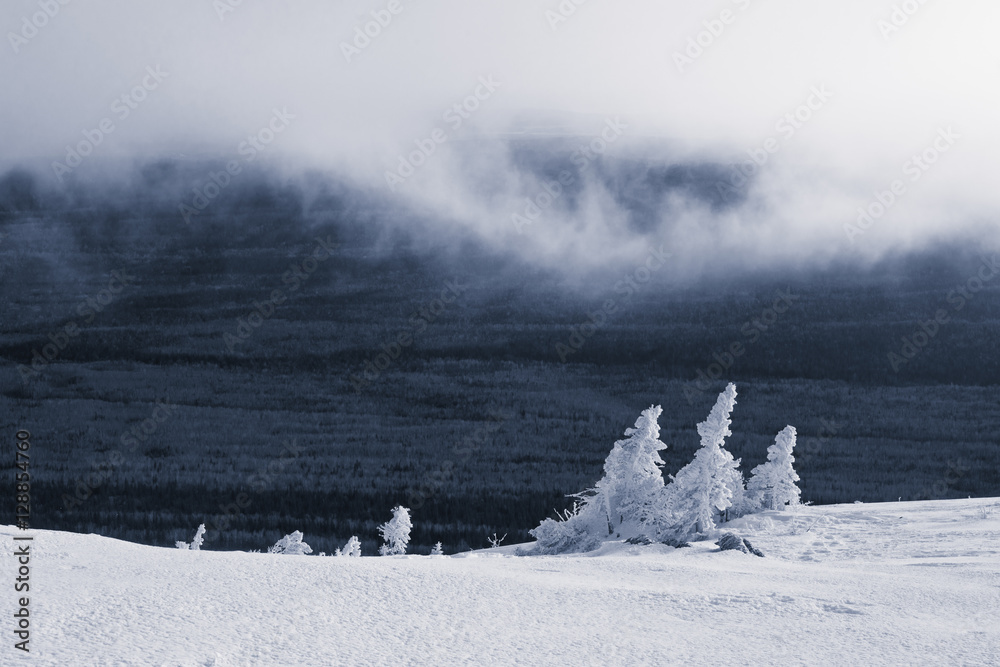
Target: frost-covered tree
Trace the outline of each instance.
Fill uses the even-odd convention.
[[[657,421],[662,411],[661,406],[651,406],[642,412],[633,428],[627,428],[625,432],[626,438],[615,443],[604,464],[604,476],[595,486],[596,495],[588,503],[598,502],[602,505],[608,522],[608,532],[618,537],[629,538],[643,533],[654,516],[658,515],[664,487],[664,480],[660,469],[664,464],[659,452],[668,446],[659,439],[659,427]]]
[[[444,555],[443,550],[442,544],[439,540],[434,546],[431,551],[430,555]]]
[[[397,506],[392,510],[393,518],[388,522],[378,527],[385,543],[380,548],[380,554],[384,556],[405,554],[408,544],[412,526],[408,508]]]
[[[677,473],[667,487],[664,513],[657,523],[664,526],[659,533],[660,538],[682,539],[711,531],[735,503],[742,505],[744,490],[742,473],[738,469],[739,462],[724,447],[725,438],[730,435],[730,415],[736,402],[736,388],[731,382],[720,395],[708,418],[697,426],[702,445],[691,462]]]
[[[285,536],[269,548],[268,552],[273,554],[296,555],[306,555],[312,552],[311,546],[303,542],[303,533],[300,531],[295,531]]]
[[[658,419],[663,410],[660,406],[652,406],[642,412],[634,427],[625,429],[625,438],[615,443],[604,464],[604,475],[594,488],[575,495],[576,501],[572,510],[560,514],[557,519],[547,519],[529,533],[537,540],[533,553],[546,554],[584,552],[598,548],[603,540],[611,536],[628,538],[649,532],[656,532],[655,519],[662,517],[664,482],[660,469],[663,464],[659,452],[667,447],[659,438]]]
[[[361,557],[361,547],[359,539],[355,536],[352,536],[342,549],[337,549],[335,552],[335,556],[340,557],[340,556],[351,557]]]
[[[206,527],[203,523],[199,525],[190,547],[191,550],[199,550],[204,541],[204,535],[206,531]]]
[[[775,442],[768,449],[767,461],[753,469],[746,490],[748,511],[783,509],[787,505],[798,505],[800,500],[800,491],[795,483],[800,479],[793,467],[794,459],[792,451],[796,443],[796,429],[789,425],[776,435]]]
[[[175,546],[179,549],[186,550],[199,550],[204,540],[203,536],[206,531],[205,524],[200,524],[198,528],[191,544],[181,541],[175,542]]]

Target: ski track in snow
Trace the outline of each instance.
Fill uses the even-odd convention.
[[[455,555],[342,558],[180,550],[137,545],[92,535],[33,530],[31,567],[31,655],[13,649],[14,577],[13,536],[25,534],[9,526],[0,528],[4,553],[3,637],[0,664],[225,666],[236,665],[622,665],[651,664],[912,665],[1000,665],[1000,500],[979,499],[806,507],[739,518],[723,527],[751,540],[767,557],[719,551],[710,540],[683,549],[610,543],[590,555],[514,557],[514,546]]]

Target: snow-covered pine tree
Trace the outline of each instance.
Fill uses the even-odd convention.
[[[303,533],[300,531],[296,531],[285,536],[267,551],[270,553],[289,555],[306,555],[312,552],[311,546],[303,542]]]
[[[783,509],[787,505],[798,505],[800,500],[800,491],[795,483],[800,479],[793,467],[794,459],[792,451],[796,443],[796,429],[789,425],[776,435],[775,442],[768,449],[768,457],[766,462],[754,468],[751,472],[751,477],[747,485],[747,511]]]
[[[443,555],[443,549],[442,544],[439,540],[434,546],[431,551],[430,555]]]
[[[352,536],[342,549],[337,549],[334,556],[357,557],[361,557],[361,547],[360,542],[356,536]]]
[[[408,544],[410,531],[412,527],[408,508],[397,506],[392,510],[393,518],[388,522],[378,527],[385,543],[380,548],[380,554],[384,556],[405,554]]]
[[[204,523],[201,523],[198,528],[191,544],[190,547],[191,550],[199,550],[204,541],[204,535],[206,531],[206,527]]]
[[[702,445],[691,462],[679,471],[666,488],[665,496],[668,508],[665,518],[669,517],[669,522],[658,534],[659,539],[685,539],[696,534],[702,534],[714,529],[717,523],[724,519],[726,511],[736,502],[741,504],[744,492],[743,477],[738,468],[739,463],[724,447],[725,438],[730,435],[730,415],[736,402],[736,388],[731,382],[720,395],[708,418],[697,426]]]
[[[662,412],[661,406],[651,406],[642,412],[634,427],[625,429],[626,438],[615,443],[604,464],[604,476],[595,486],[596,495],[588,503],[600,503],[606,515],[609,533],[626,539],[642,534],[648,529],[650,520],[659,513],[664,487],[664,480],[660,469],[664,463],[658,451],[668,448],[666,444],[659,440],[659,427],[657,421]]]
[[[626,428],[626,438],[616,442],[604,465],[605,474],[595,487],[575,495],[578,500],[572,510],[559,514],[558,519],[545,519],[538,527],[528,532],[537,540],[534,549],[529,552],[522,549],[519,553],[549,554],[582,552],[594,550],[610,535],[627,538],[659,530],[656,520],[662,518],[664,483],[660,467],[664,464],[658,452],[668,447],[659,438],[658,418],[662,412],[661,406],[652,406],[641,413],[633,428]]]

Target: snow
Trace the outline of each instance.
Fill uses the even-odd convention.
[[[4,557],[3,634],[0,663],[48,665],[243,665],[422,664],[623,665],[627,664],[994,665],[1000,661],[1000,498],[806,507],[745,517],[723,525],[763,550],[766,558],[718,550],[710,540],[683,549],[608,543],[595,553],[566,556],[514,557],[515,545],[457,555],[341,558],[182,550],[138,545],[97,536],[31,530],[31,655],[13,649],[12,616],[16,558]],[[0,526],[1,546],[9,557],[17,528]]]

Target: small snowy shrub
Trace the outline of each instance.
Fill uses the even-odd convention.
[[[599,534],[595,534],[593,525],[588,523],[580,513],[572,514],[566,513],[570,516],[563,520],[546,519],[537,527],[528,532],[537,540],[535,547],[531,551],[518,550],[518,555],[525,555],[529,553],[535,555],[547,555],[577,553],[595,550],[601,546],[602,540]]]
[[[268,553],[290,555],[306,555],[312,552],[311,546],[303,542],[303,533],[300,531],[296,531],[285,536],[268,549]]]
[[[408,545],[410,533],[412,527],[408,508],[397,506],[392,510],[393,518],[388,522],[378,527],[385,543],[380,548],[380,556],[405,554]]]
[[[444,555],[443,550],[442,544],[439,540],[434,546],[431,551],[430,555]]]
[[[206,530],[205,524],[200,524],[198,528],[191,544],[181,541],[175,542],[175,546],[179,549],[186,550],[200,550],[200,546],[203,544],[204,539],[203,537]]]
[[[337,549],[334,556],[341,557],[341,556],[348,557],[361,557],[361,547],[360,542],[356,536],[352,536],[342,549]]]

